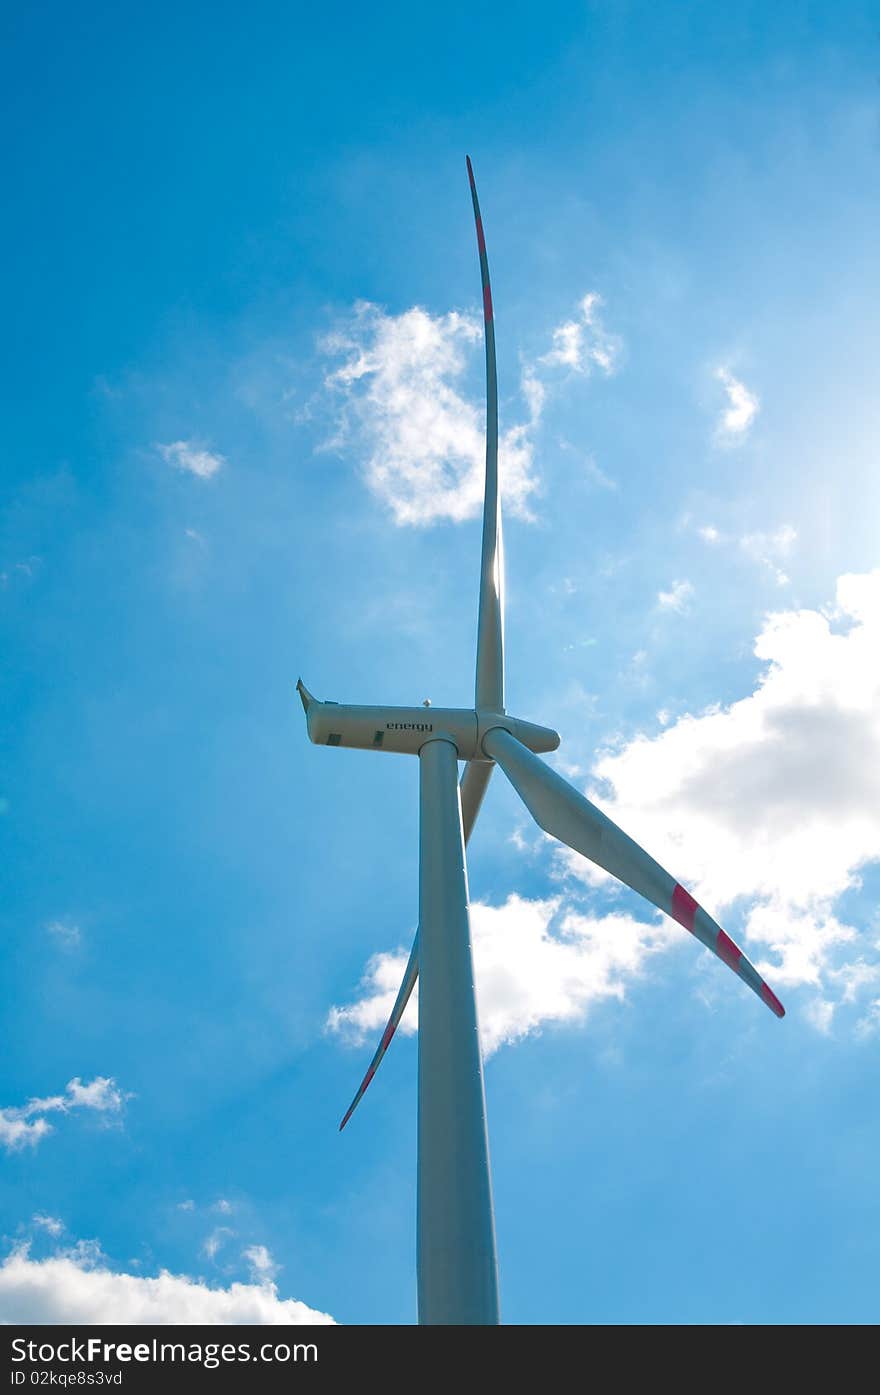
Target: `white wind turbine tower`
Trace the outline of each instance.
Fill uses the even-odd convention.
[[[486,462],[474,707],[462,708],[360,706],[318,701],[298,682],[311,742],[418,755],[420,772],[419,925],[397,999],[375,1055],[340,1127],[347,1123],[380,1064],[419,976],[417,1273],[420,1324],[494,1324],[499,1322],[496,1250],[482,1065],[474,987],[465,849],[495,764],[504,772],[541,828],[615,877],[678,922],[733,970],[779,1018],[785,1015],[781,1003],[735,943],[679,883],[586,798],[537,757],[559,747],[558,733],[506,714],[504,705],[503,566],[498,468],[497,388],[493,310],[484,235],[471,163],[467,160],[482,278],[487,374]],[[459,785],[458,761],[467,763]]]

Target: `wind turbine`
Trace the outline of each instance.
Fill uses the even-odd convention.
[[[494,1324],[499,1322],[496,1250],[483,1076],[474,986],[465,849],[495,764],[501,768],[540,827],[611,874],[684,927],[738,975],[780,1019],[784,1007],[740,949],[680,883],[594,805],[537,757],[560,746],[557,732],[506,714],[504,703],[504,624],[502,536],[498,467],[497,386],[494,321],[485,239],[470,158],[466,159],[476,227],[483,295],[487,388],[486,460],[474,707],[458,708],[362,706],[318,701],[298,682],[312,743],[418,755],[420,772],[419,921],[409,960],[389,1021],[365,1076],[339,1127],[344,1128],[373,1078],[393,1036],[419,975],[417,1272],[419,1321],[423,1324]],[[459,785],[458,761],[467,763]]]

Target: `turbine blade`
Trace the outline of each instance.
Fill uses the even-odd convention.
[[[729,967],[751,988],[778,1017],[784,1017],[784,1007],[737,945],[680,884],[603,813],[501,727],[495,728],[484,737],[483,746],[506,774],[540,827],[623,882],[688,930]]]
[[[369,1067],[353,1099],[339,1126],[341,1133],[367,1089],[381,1062],[405,1010],[418,976],[418,932],[416,932],[409,958],[400,988],[387,1024]]]
[[[376,1073],[400,1022],[418,977],[419,967],[419,939],[417,930],[399,991],[378,1047],[357,1092],[339,1126],[340,1132],[345,1127]],[[494,765],[488,762],[468,762],[460,784],[463,836],[466,845],[476,820]]]
[[[471,161],[466,157],[476,227],[482,286],[485,337],[487,397],[486,460],[478,623],[475,700],[477,709],[504,712],[504,597],[503,555],[498,466],[498,427],[497,378],[493,308],[484,233]]]
[[[482,803],[494,765],[488,761],[484,762],[471,761],[467,763],[460,784],[460,796],[464,842],[467,844],[481,807]]]

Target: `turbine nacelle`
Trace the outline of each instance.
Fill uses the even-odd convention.
[[[492,760],[484,753],[483,740],[491,730],[506,730],[532,753],[547,753],[558,749],[560,738],[554,730],[504,714],[467,709],[431,707],[368,706],[319,701],[310,694],[300,679],[297,686],[306,715],[309,739],[315,744],[417,755],[428,740],[446,739],[455,746],[461,760]]]

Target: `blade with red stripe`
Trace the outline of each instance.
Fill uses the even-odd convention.
[[[678,922],[737,974],[779,1018],[785,1014],[781,1003],[739,947],[679,883],[601,811],[504,729],[494,728],[484,737],[483,746],[505,773],[540,827],[614,876]]]
[[[397,1028],[410,997],[418,976],[418,934],[416,933],[402,982],[390,1016],[375,1054],[354,1098],[339,1125],[340,1132],[344,1128],[370,1084]]]

